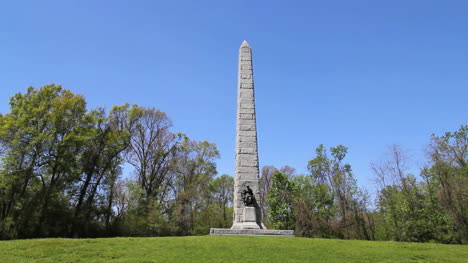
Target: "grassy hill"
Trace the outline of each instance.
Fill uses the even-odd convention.
[[[85,239],[47,239],[0,241],[0,262],[468,262],[468,246],[432,244],[340,240],[273,237],[226,236],[194,236],[190,237],[131,238]]]

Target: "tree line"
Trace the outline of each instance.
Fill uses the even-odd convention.
[[[297,236],[373,240],[388,240],[418,242],[437,242],[451,244],[468,244],[468,126],[463,124],[458,131],[446,133],[442,136],[433,135],[427,151],[428,161],[426,166],[419,168],[420,173],[416,175],[410,173],[409,158],[399,145],[392,146],[384,159],[371,164],[375,178],[376,200],[372,200],[366,190],[359,188],[350,164],[343,162],[348,149],[342,145],[331,147],[329,153],[322,144],[317,148],[315,157],[308,162],[308,174],[296,175],[293,168],[286,166],[280,169],[271,166],[263,167],[260,182],[262,205],[267,224],[276,228],[294,229]]]
[[[161,110],[126,104],[112,107],[109,111],[101,107],[87,111],[85,97],[52,84],[37,88],[29,87],[25,93],[15,94],[10,100],[10,112],[0,116],[0,239],[55,237],[165,236],[170,235],[195,235],[208,234],[210,227],[231,227],[232,221],[233,177],[225,174],[218,176],[215,162],[220,155],[214,143],[191,140],[186,134],[173,132],[170,118]],[[433,135],[427,151],[427,163],[416,176],[409,172],[409,159],[400,146],[392,146],[386,158],[372,164],[376,188],[374,197],[358,186],[351,165],[345,161],[348,148],[342,145],[327,149],[322,145],[318,146],[312,159],[307,163],[307,174],[297,174],[295,169],[288,166],[278,169],[272,166],[263,167],[260,178],[260,200],[265,225],[269,228],[294,229],[296,236],[352,239],[455,243],[468,243],[468,216],[467,211],[468,189],[468,126],[464,125],[457,131],[438,136]],[[132,175],[123,173],[132,169]]]
[[[232,198],[233,178],[225,175],[214,178],[217,173],[215,161],[219,154],[215,144],[205,141],[193,141],[185,134],[171,132],[172,123],[165,113],[153,108],[147,108],[127,104],[113,107],[110,111],[100,108],[87,110],[85,98],[57,85],[47,85],[38,89],[31,87],[23,94],[15,94],[10,100],[10,112],[0,117],[0,239],[48,237],[146,236],[167,235],[190,235],[207,233],[210,227],[228,227],[231,223],[229,202]],[[130,177],[121,176],[123,170],[133,166],[134,175]]]

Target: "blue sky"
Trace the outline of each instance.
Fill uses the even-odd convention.
[[[396,143],[406,147],[416,162],[424,163],[424,151],[432,133],[440,134],[458,129],[460,125],[467,124],[468,68],[468,1],[235,1],[83,1],[3,1],[0,6],[0,113],[7,113],[9,97],[31,85],[37,87],[50,83],[59,84],[86,97],[89,108],[118,105],[127,102],[160,109],[166,112],[174,122],[174,131],[186,132],[192,139],[216,142],[221,154],[218,163],[218,172],[233,175],[234,163],[237,69],[237,50],[245,38],[253,49],[260,165],[293,166],[300,172],[306,172],[307,161],[313,158],[316,145],[323,144],[328,147],[342,144],[349,147],[348,159],[361,185],[372,186],[369,163],[379,159],[391,144]]]

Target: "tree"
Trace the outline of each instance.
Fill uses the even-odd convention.
[[[261,171],[261,175],[259,180],[260,200],[260,205],[262,213],[262,218],[266,222],[264,222],[268,227],[269,223],[268,221],[269,219],[269,211],[268,198],[272,180],[274,172],[278,170],[273,166],[264,166]]]
[[[229,208],[231,208],[230,205],[232,206],[233,198],[234,178],[226,174],[224,174],[214,179],[211,183],[210,187],[214,201],[216,206],[216,210],[212,211],[213,214],[222,214],[222,221],[217,224],[213,224],[217,227],[228,227],[232,222],[231,213],[228,213]]]
[[[186,136],[180,133],[172,133],[170,130],[172,123],[168,116],[163,112],[154,108],[144,108],[135,106],[132,110],[132,118],[130,146],[125,159],[135,168],[136,178],[136,182],[141,191],[137,191],[133,188],[133,193],[139,193],[138,199],[136,207],[132,207],[129,211],[131,215],[128,219],[133,218],[133,220],[131,228],[150,236],[157,235],[164,235],[172,231],[169,223],[173,223],[169,218],[174,196],[171,192],[174,185],[177,167],[177,156],[180,150],[181,144]]]
[[[176,174],[174,186],[174,192],[176,204],[176,211],[174,220],[178,223],[178,234],[183,235],[207,233],[211,226],[211,222],[207,221],[209,209],[208,205],[209,203],[210,194],[208,186],[217,172],[214,160],[220,156],[215,144],[204,141],[199,142],[193,141],[186,137],[180,147],[178,152]]]
[[[368,227],[364,219],[365,209],[363,193],[358,187],[351,170],[351,165],[347,163],[343,163],[347,153],[347,147],[340,145],[330,148],[331,156],[329,156],[324,146],[320,144],[316,150],[316,157],[308,162],[308,169],[310,173],[310,179],[306,180],[302,180],[303,188],[308,192],[305,197],[303,206],[309,206],[312,210],[312,216],[316,226],[314,231],[310,229],[310,225],[305,227],[304,231],[318,236],[329,237],[354,238],[369,239]]]
[[[50,84],[37,89],[29,87],[26,94],[18,93],[10,99],[11,112],[3,116],[0,131],[0,139],[7,152],[2,160],[2,175],[5,187],[1,194],[2,205],[0,206],[1,222],[12,222],[9,228],[15,231],[11,234],[25,237],[59,235],[64,235],[65,229],[50,227],[62,220],[61,224],[66,225],[67,198],[65,190],[76,181],[78,172],[77,162],[83,145],[86,140],[87,128],[85,124],[85,101],[82,95],[76,95],[60,86]]]
[[[448,132],[443,136],[432,136],[429,151],[431,166],[422,171],[428,185],[431,196],[431,202],[435,208],[440,206],[449,218],[450,230],[453,234],[452,238],[446,236],[445,242],[468,243],[468,151],[468,125],[462,125],[458,131],[452,132]]]
[[[18,93],[10,99],[11,112],[0,116],[0,239],[66,236],[71,237],[89,237],[123,235],[138,235],[142,236],[186,234],[206,234],[211,224],[226,225],[232,199],[232,178],[224,175],[213,181],[216,171],[215,160],[219,155],[215,145],[206,141],[196,142],[181,133],[172,133],[170,129],[172,124],[166,114],[156,109],[125,105],[113,107],[108,114],[103,107],[87,111],[84,97],[52,84],[37,89],[30,86],[25,94]],[[136,179],[121,180],[122,166],[126,160],[133,165],[137,174]]]
[[[442,228],[445,228],[442,216],[434,206],[428,204],[428,186],[418,182],[417,178],[408,172],[408,163],[409,159],[400,146],[392,145],[386,159],[377,164],[372,165],[374,172],[378,178],[379,188],[377,205],[382,216],[387,239],[391,239],[399,241],[408,241],[425,242],[429,240],[436,240]]]
[[[74,199],[75,204],[73,217],[72,236],[76,237],[81,236],[90,236],[90,231],[89,222],[92,216],[98,218],[103,215],[105,216],[105,222],[106,230],[109,226],[111,217],[113,213],[112,205],[114,196],[114,189],[116,181],[121,172],[120,166],[124,161],[122,154],[130,145],[132,120],[131,113],[132,109],[127,104],[122,106],[114,106],[107,117],[104,109],[99,108],[88,113],[87,117],[90,127],[87,135],[88,139],[83,147],[83,152],[79,161],[80,171],[80,180],[75,186],[77,193]],[[96,206],[96,200],[101,200],[100,208]]]
[[[276,170],[273,174],[272,182],[269,194],[268,202],[270,210],[269,211],[269,218],[274,228],[281,229],[294,229],[295,221],[293,208],[294,190],[294,185],[293,183],[286,174]]]
[[[148,203],[153,202],[162,203],[167,196],[172,175],[171,171],[175,169],[175,158],[179,144],[184,137],[182,134],[175,134],[170,131],[172,124],[170,120],[165,113],[155,109],[135,108],[137,117],[135,124],[132,130],[131,145],[127,160],[136,170],[138,181],[144,191],[142,197],[142,201]]]

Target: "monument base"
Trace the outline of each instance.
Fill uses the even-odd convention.
[[[261,223],[257,223],[257,219],[256,216],[257,212],[255,208],[253,207],[246,207],[240,210],[242,210],[243,211],[240,217],[241,217],[242,221],[234,222],[232,227],[230,228],[233,229],[265,229],[266,231],[266,227]]]
[[[277,230],[255,229],[233,229],[215,228],[211,228],[210,231],[210,235],[242,235],[263,236],[277,236],[290,237],[294,237],[294,231],[292,230]]]

